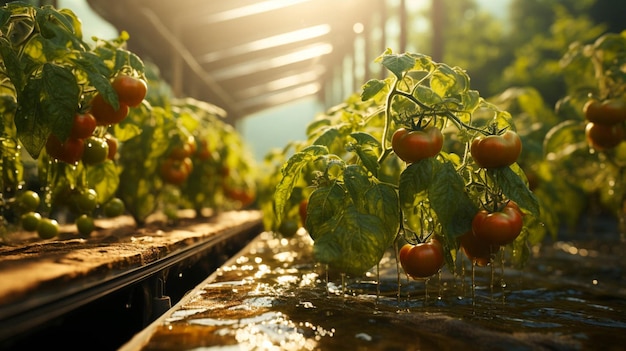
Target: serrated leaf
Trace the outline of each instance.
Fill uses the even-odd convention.
[[[379,217],[385,225],[385,231],[386,239],[390,245],[399,229],[400,223],[400,211],[397,191],[393,186],[383,183],[374,183],[370,188],[366,190],[363,196],[365,203],[365,212]]]
[[[362,274],[377,264],[381,259],[389,245],[386,233],[388,229],[378,216],[358,212],[355,207],[350,205],[321,225],[318,236],[314,243],[313,254],[319,262],[329,265],[330,269],[334,269],[347,274],[357,276]]]
[[[307,164],[314,161],[318,156],[328,154],[328,150],[325,146],[317,145],[311,145],[291,156],[282,167],[281,170],[282,177],[276,188],[274,195],[274,207],[277,218],[282,218],[287,203],[295,184],[299,177],[303,168],[307,166]]]
[[[86,175],[88,187],[95,189],[97,194],[99,203],[104,203],[113,197],[117,190],[120,180],[115,163],[111,159],[104,162],[86,167],[87,170]]]
[[[443,100],[441,96],[436,93],[430,88],[426,86],[422,85],[416,85],[413,91],[412,95],[421,102],[429,106],[440,104]]]
[[[411,164],[401,173],[399,183],[399,195],[400,203],[404,206],[412,206],[416,195],[428,189],[434,176],[435,158],[427,158]]]
[[[377,177],[380,166],[378,162],[378,158],[380,154],[381,146],[379,141],[375,137],[368,133],[360,132],[356,132],[349,135],[356,140],[357,144],[353,146],[355,151],[359,157],[359,158],[368,171]]]
[[[438,68],[433,73],[430,79],[430,86],[439,96],[444,97],[455,95],[463,92],[467,90],[469,86],[469,78],[464,74],[445,64],[439,64]]]
[[[470,229],[472,221],[478,209],[465,190],[465,184],[463,179],[457,172],[453,164],[447,161],[437,164],[433,180],[428,188],[428,197],[432,208],[435,212],[444,234],[450,242]]]
[[[339,183],[335,182],[330,185],[318,188],[313,191],[309,197],[308,202],[306,222],[305,227],[313,240],[315,240],[319,237],[318,230],[322,225],[335,215],[340,212],[342,207],[347,203],[349,203],[350,200],[344,188]]]
[[[359,210],[361,210],[364,203],[363,195],[365,190],[369,188],[370,184],[370,180],[365,169],[358,165],[349,165],[344,168],[343,178],[345,187],[353,201]]]
[[[386,81],[377,79],[371,79],[365,83],[362,88],[361,101],[366,101],[372,98],[377,95],[380,91],[384,89],[387,85]]]
[[[405,72],[411,69],[415,66],[415,58],[407,54],[387,54],[382,56],[382,65],[395,75],[398,79],[402,78]]]
[[[501,189],[504,195],[511,200],[517,203],[520,208],[536,217],[538,217],[540,213],[540,209],[538,201],[536,197],[526,185],[523,179],[513,171],[512,167],[504,167],[500,168],[494,169],[487,173]]]

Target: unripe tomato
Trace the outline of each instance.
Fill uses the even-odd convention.
[[[420,160],[436,156],[441,151],[443,144],[443,136],[438,127],[428,127],[423,130],[411,130],[404,128],[400,128],[393,133],[392,140],[392,147],[395,153],[399,158],[408,163],[413,163]]]
[[[115,217],[119,216],[123,214],[125,210],[125,205],[123,201],[119,198],[114,198],[110,200],[105,204],[103,209],[105,216],[110,217]]]
[[[107,158],[109,154],[109,147],[106,139],[93,136],[86,139],[84,143],[84,151],[82,156],[82,160],[84,164],[89,165],[98,164],[104,162]]]
[[[91,136],[95,129],[97,123],[95,118],[92,114],[88,113],[84,113],[82,114],[76,114],[73,121],[72,128],[70,132],[70,138],[83,139]]]
[[[485,210],[479,211],[475,216],[472,222],[472,232],[476,238],[487,245],[496,246],[502,246],[513,242],[519,235],[523,227],[523,216],[517,205],[513,201],[509,201],[505,207],[500,211],[491,213]]]
[[[91,102],[91,108],[90,112],[96,119],[97,125],[105,125],[116,124],[122,121],[128,115],[129,109],[128,105],[122,102],[119,103],[119,108],[116,110],[104,99],[102,95],[98,93],[94,97]]]
[[[59,234],[60,228],[58,223],[55,219],[45,218],[41,218],[38,224],[37,229],[38,236],[43,239],[50,239],[55,237]]]
[[[25,212],[35,211],[39,207],[40,203],[40,197],[38,193],[34,191],[30,190],[26,190],[20,194],[17,198],[17,202],[21,210]]]
[[[95,225],[94,220],[92,216],[85,214],[83,214],[76,218],[75,222],[77,229],[78,233],[83,237],[88,237],[94,230],[95,229]]]
[[[278,231],[283,237],[287,238],[292,237],[296,234],[298,229],[299,229],[298,220],[289,219],[281,222]]]
[[[495,135],[481,136],[473,140],[470,146],[470,152],[475,162],[482,168],[491,169],[505,167],[509,166],[516,162],[521,153],[522,147],[521,140],[517,133],[508,129],[507,131],[500,135]]]
[[[92,213],[97,206],[97,192],[93,189],[85,189],[87,190],[77,191],[73,192],[70,196],[70,209],[76,213],[85,214]]]
[[[21,224],[23,229],[27,231],[33,231],[37,230],[39,223],[42,218],[40,214],[37,212],[32,211],[30,212],[24,213],[20,218]]]
[[[399,256],[400,262],[406,274],[415,279],[420,278],[427,278],[437,273],[444,266],[444,258],[442,244],[437,239],[432,239],[426,242],[414,245],[410,244],[406,244],[400,249]]]
[[[143,101],[147,93],[147,85],[144,80],[126,75],[119,75],[114,80],[112,84],[113,88],[117,92],[119,101],[131,107],[136,107]]]
[[[590,146],[599,151],[603,151],[611,149],[617,146],[623,141],[626,134],[622,124],[616,124],[612,125],[600,124],[590,122],[586,124],[585,133],[587,141]]]

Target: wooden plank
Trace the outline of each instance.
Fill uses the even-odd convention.
[[[175,227],[166,226],[164,222],[154,221],[142,228],[136,228],[132,219],[123,217],[114,222],[108,220],[95,222],[102,229],[87,239],[76,238],[74,234],[66,233],[55,240],[24,242],[0,247],[0,325],[6,325],[0,329],[0,340],[17,331],[11,322],[13,318],[19,318],[26,313],[56,303],[61,307],[68,308],[63,299],[91,289],[95,298],[122,285],[127,285],[149,273],[148,268],[159,271],[178,261],[188,259],[207,247],[242,232],[261,229],[261,214],[257,211],[227,211],[202,219],[183,218]],[[78,303],[86,303],[92,296],[83,295]],[[44,318],[53,316],[35,316]]]

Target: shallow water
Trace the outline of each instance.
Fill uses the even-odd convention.
[[[626,268],[625,245],[619,241],[554,242],[537,249],[525,268],[514,269],[498,261],[492,266],[474,268],[459,256],[455,275],[445,268],[441,274],[426,281],[402,279],[399,291],[396,264],[392,252],[384,258],[379,268],[379,280],[375,269],[364,279],[358,281],[328,274],[323,267],[314,264],[310,256],[310,243],[305,233],[291,240],[273,238],[272,233],[262,233],[247,251],[221,268],[189,294],[158,324],[144,350],[492,350],[623,350],[626,344],[626,287],[622,282],[622,274]]]

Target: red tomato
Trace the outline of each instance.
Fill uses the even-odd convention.
[[[413,163],[426,158],[434,157],[441,151],[443,144],[443,136],[438,127],[428,127],[423,130],[411,130],[404,128],[400,128],[393,133],[392,140],[392,147],[397,156],[404,161],[408,163]]]
[[[120,102],[132,107],[138,106],[144,99],[147,93],[147,85],[144,80],[126,75],[119,75],[113,81],[112,85],[118,96]]]
[[[586,138],[590,146],[599,151],[603,151],[611,149],[615,147],[623,141],[626,134],[622,124],[608,125],[589,122],[586,125],[585,132]]]
[[[96,127],[96,119],[92,114],[88,113],[82,114],[75,114],[74,120],[70,134],[70,138],[83,139],[91,136]]]
[[[427,242],[421,243],[415,245],[409,244],[405,244],[400,250],[399,255],[400,263],[407,275],[415,279],[420,278],[426,278],[435,274],[443,267],[444,263],[443,249],[440,242],[435,239],[432,239]]]
[[[479,211],[475,216],[472,222],[472,230],[475,237],[479,240],[487,245],[500,246],[508,244],[514,241],[519,235],[523,227],[523,216],[517,205],[512,201],[511,201],[500,211],[491,213],[485,210]]]
[[[96,119],[97,125],[103,125],[116,124],[122,121],[128,115],[129,109],[128,105],[120,102],[118,110],[115,110],[110,104],[106,102],[101,94],[96,94],[91,102],[91,113]]]
[[[106,134],[108,135],[105,135],[105,141],[107,142],[108,146],[108,150],[107,159],[112,160],[114,160],[117,153],[118,146],[118,142],[117,139],[110,134]]]
[[[459,237],[460,245],[461,249],[469,260],[474,264],[480,266],[484,266],[488,265],[491,260],[491,254],[496,252],[499,248],[498,246],[494,246],[482,241],[475,237],[471,230]]]
[[[583,112],[587,120],[596,124],[613,125],[621,122],[626,121],[626,102],[621,99],[609,99],[602,101],[595,99],[591,99],[583,106]]]
[[[474,160],[480,167],[488,169],[506,167],[516,162],[521,152],[522,148],[521,140],[517,133],[510,130],[508,130],[501,135],[492,135],[479,137],[473,140],[470,146],[470,152]]]
[[[176,185],[180,185],[186,181],[192,169],[192,163],[191,159],[187,158],[182,160],[178,160],[167,158],[161,165],[160,170],[160,174],[164,181]]]
[[[53,134],[50,134],[47,140],[45,148],[49,156],[60,161],[71,164],[76,164],[82,157],[84,150],[84,143],[83,139],[68,138],[65,142],[63,142]]]

